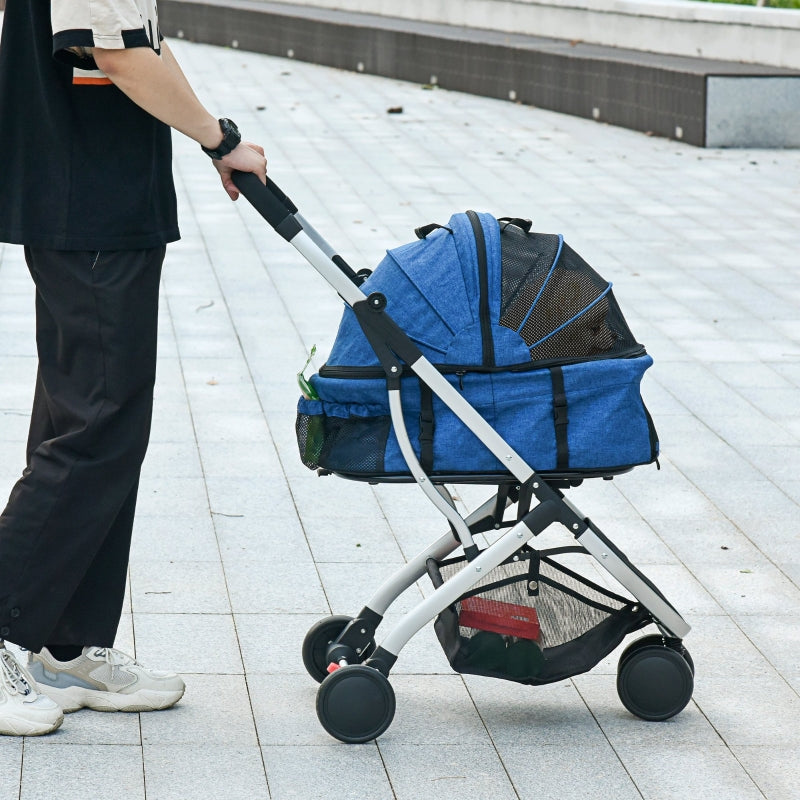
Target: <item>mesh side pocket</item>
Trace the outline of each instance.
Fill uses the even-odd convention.
[[[295,427],[300,457],[305,466],[312,470],[321,468],[336,472],[359,474],[384,473],[384,456],[391,423],[390,416],[340,418],[319,414],[311,415],[298,412]]]
[[[493,570],[455,604],[440,614],[435,623],[435,631],[454,671],[500,678],[528,684],[542,684],[560,680],[588,671],[613,650],[627,634],[650,622],[648,613],[632,601],[608,591],[553,560],[547,551],[539,552],[525,548],[509,561]],[[429,573],[436,588],[461,570],[466,562],[462,557],[437,564],[434,560],[428,562]]]

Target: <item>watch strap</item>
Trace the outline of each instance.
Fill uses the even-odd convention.
[[[222,142],[214,150],[201,145],[202,150],[214,160],[219,160],[231,152],[241,141],[241,135],[235,123],[228,119],[224,118],[219,120],[220,129],[223,135]]]

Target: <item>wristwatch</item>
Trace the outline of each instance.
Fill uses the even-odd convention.
[[[218,119],[223,138],[221,144],[215,149],[210,149],[201,145],[202,150],[214,160],[219,160],[231,152],[241,141],[241,135],[237,126],[232,120],[226,118]]]

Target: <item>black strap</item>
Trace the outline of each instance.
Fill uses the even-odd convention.
[[[418,239],[425,239],[432,231],[439,229],[443,229],[452,235],[453,231],[449,228],[436,223],[429,223],[429,224],[416,228],[415,233]]]
[[[502,527],[506,508],[511,486],[510,484],[500,484],[495,499],[495,506],[493,514],[494,527],[498,529]]]
[[[522,521],[523,517],[529,513],[533,496],[532,482],[539,477],[535,476],[527,481],[521,484],[518,495],[517,508],[517,522]]]
[[[541,558],[540,551],[534,549],[531,553],[529,561],[529,566],[527,580],[527,592],[528,596],[539,596],[540,566]]]
[[[434,460],[433,445],[435,426],[433,403],[433,392],[427,384],[420,380],[420,396],[421,400],[419,422],[420,463],[425,473],[432,473]]]
[[[567,430],[568,425],[567,400],[562,368],[557,366],[550,368],[553,396],[553,403],[554,423],[557,452],[557,462],[556,469],[569,469],[569,454]]]

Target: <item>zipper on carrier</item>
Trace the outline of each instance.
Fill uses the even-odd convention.
[[[480,296],[479,305],[479,315],[482,338],[482,358],[484,366],[495,367],[494,349],[491,325],[489,294],[489,283],[487,249],[485,235],[479,218],[476,212],[468,210],[466,214],[471,224],[476,244]]]
[[[459,385],[463,391],[463,376],[473,373],[478,374],[488,374],[506,372],[520,373],[545,369],[556,366],[566,366],[572,364],[609,359],[623,359],[636,358],[646,355],[646,350],[643,346],[634,351],[620,354],[610,354],[602,356],[593,356],[590,360],[584,357],[568,359],[558,359],[518,364],[487,367],[479,365],[434,364],[434,368],[442,374],[453,374],[459,376]],[[369,366],[330,365],[326,364],[319,369],[319,377],[332,378],[366,379],[386,377],[386,371],[378,365]]]

